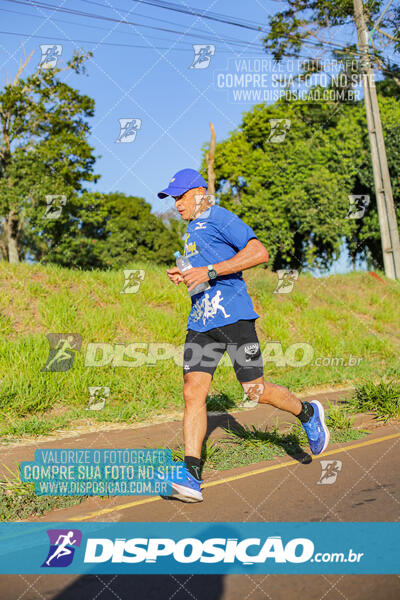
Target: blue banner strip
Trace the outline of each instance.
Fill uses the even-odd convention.
[[[261,523],[169,522],[155,523],[127,523],[48,522],[44,523],[0,523],[0,574],[55,574],[59,573],[80,574],[226,574],[230,573],[247,574],[399,574],[400,551],[400,523],[387,522],[379,523]]]

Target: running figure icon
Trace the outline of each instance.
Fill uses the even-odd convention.
[[[196,321],[202,319],[204,325],[207,320],[215,316],[218,310],[220,310],[225,318],[231,317],[229,313],[228,315],[225,308],[221,303],[224,299],[221,294],[219,289],[214,296],[210,300],[210,296],[207,292],[204,297],[201,301],[196,303],[194,310],[194,315],[193,320]]]
[[[58,363],[62,361],[69,360],[71,359],[71,355],[67,350],[73,351],[75,350],[74,345],[70,343],[73,342],[73,336],[69,336],[65,339],[60,339],[55,349],[58,350],[53,357],[49,362],[45,368],[45,370],[50,370],[51,365],[54,363]]]
[[[210,58],[212,55],[211,45],[207,45],[206,47],[200,48],[198,53],[192,64],[192,67],[196,67],[199,64],[205,62],[209,62]]]
[[[221,295],[221,291],[219,289],[211,301],[212,309],[213,314],[216,314],[217,310],[220,310],[223,314],[225,318],[228,318],[230,315],[227,314],[225,309],[223,305],[222,307],[221,301],[224,299]]]
[[[78,540],[72,539],[74,534],[73,531],[69,531],[68,534],[61,534],[56,541],[57,548],[53,554],[49,557],[45,563],[48,566],[50,566],[50,562],[55,558],[60,558],[64,556],[72,554],[72,550],[66,546],[75,544]],[[61,538],[64,541],[60,542]]]

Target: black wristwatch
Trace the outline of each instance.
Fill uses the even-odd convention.
[[[212,263],[211,265],[208,265],[208,276],[210,280],[213,280],[217,278],[217,273],[213,267]]]

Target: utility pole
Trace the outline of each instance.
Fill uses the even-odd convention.
[[[208,192],[211,196],[215,194],[215,184],[214,161],[216,141],[216,138],[214,126],[212,122],[209,123],[211,133],[210,148],[209,152],[206,155],[206,162],[208,169]]]
[[[384,140],[375,85],[373,69],[370,61],[368,33],[365,21],[362,0],[353,0],[355,20],[357,32],[366,111],[374,181],[380,228],[385,275],[391,279],[400,279],[400,247],[399,236],[388,167]]]

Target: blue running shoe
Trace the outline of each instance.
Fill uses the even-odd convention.
[[[185,467],[183,477],[168,477],[163,480],[170,484],[172,490],[170,494],[167,494],[167,497],[174,497],[186,502],[199,502],[203,501],[203,498],[200,487],[204,480],[198,480],[192,476],[188,470]]]
[[[314,413],[308,422],[302,424],[306,433],[311,451],[315,455],[321,454],[326,448],[329,442],[330,436],[328,428],[326,426],[324,416],[324,410],[319,401],[314,401],[310,403],[314,409]]]

